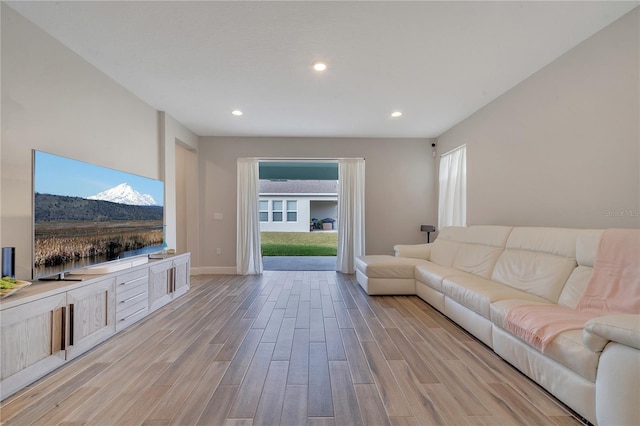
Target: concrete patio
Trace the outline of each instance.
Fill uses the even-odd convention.
[[[264,270],[279,271],[336,271],[336,256],[263,256],[263,264]]]

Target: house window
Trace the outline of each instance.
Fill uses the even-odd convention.
[[[287,222],[297,222],[297,201],[295,200],[287,200],[286,205],[287,203]]]
[[[278,201],[274,200],[272,202],[272,221],[275,222],[282,222],[283,220],[283,201],[279,200]]]
[[[260,222],[268,222],[268,200],[260,200],[259,203],[259,218]]]
[[[466,226],[466,146],[463,145],[442,155],[440,159],[439,170],[439,184],[438,227],[440,229],[449,226]]]

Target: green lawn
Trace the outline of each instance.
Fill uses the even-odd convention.
[[[307,232],[261,232],[261,248],[264,256],[336,256],[337,252],[337,233]]]

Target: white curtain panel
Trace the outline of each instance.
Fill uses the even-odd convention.
[[[239,158],[237,162],[237,243],[236,264],[237,274],[245,275],[262,274],[263,267],[260,244],[259,199],[259,165],[257,159],[249,158]]]
[[[365,163],[364,159],[341,159],[339,163],[338,206],[338,225],[337,271],[353,275],[355,271],[355,257],[365,254]]]
[[[438,230],[448,226],[466,226],[466,146],[463,145],[441,156],[439,168],[439,192],[438,215]]]

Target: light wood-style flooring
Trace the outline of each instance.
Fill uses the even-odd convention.
[[[580,421],[556,400],[484,346],[417,297],[368,297],[351,276],[332,272],[266,272],[260,276],[194,276],[190,292],[4,402],[0,405],[0,420],[7,425],[257,425],[516,425],[580,425]]]

